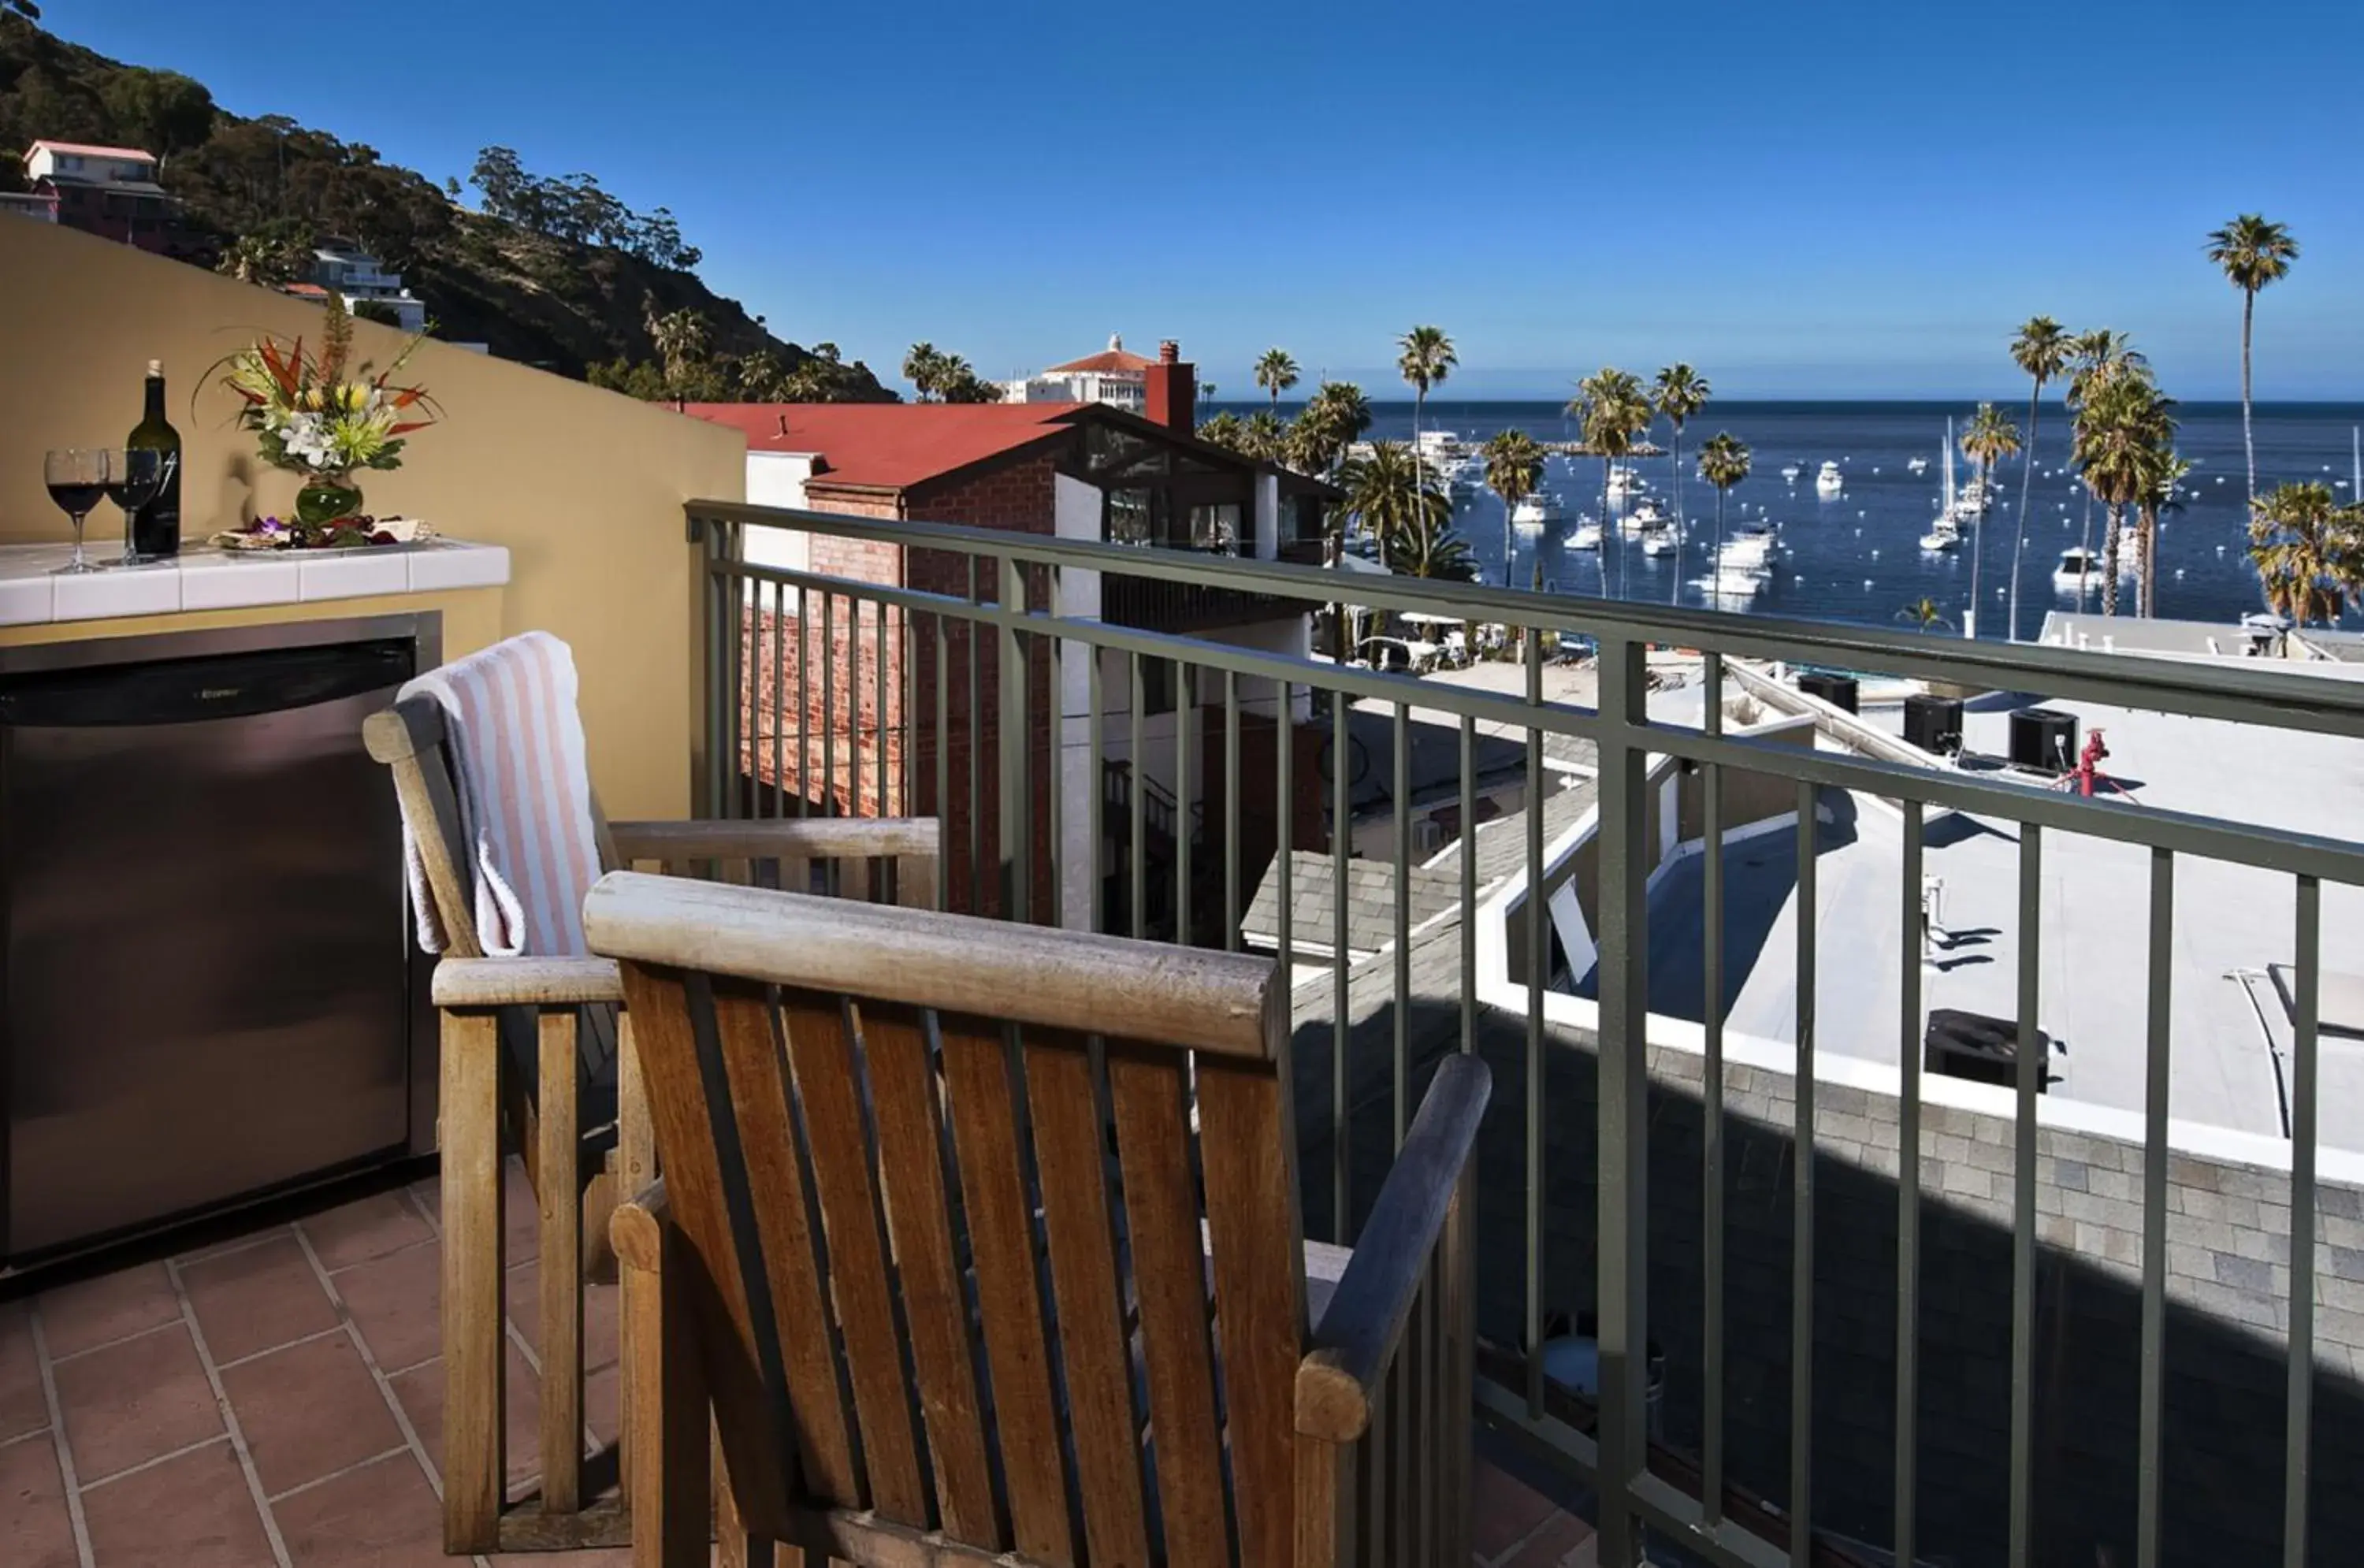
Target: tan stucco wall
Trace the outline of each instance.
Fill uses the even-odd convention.
[[[700,704],[694,548],[686,542],[682,506],[691,498],[742,499],[746,460],[741,433],[507,361],[429,342],[406,371],[441,404],[445,422],[414,436],[402,470],[366,477],[370,510],[421,517],[447,534],[508,547],[512,582],[498,593],[309,606],[309,615],[444,606],[446,656],[461,654],[496,637],[540,628],[570,642],[578,663],[592,767],[606,809],[618,817],[687,816]],[[69,528],[42,488],[42,452],[53,447],[117,444],[139,417],[142,373],[150,358],[165,361],[171,418],[184,440],[184,539],[192,544],[233,519],[292,508],[295,480],[255,461],[250,439],[230,425],[231,398],[200,380],[205,368],[262,331],[316,337],[318,307],[51,225],[0,222],[0,544],[67,538]],[[80,635],[102,636],[267,618],[273,612],[86,624]],[[402,340],[392,329],[357,322],[357,350],[384,363]],[[111,538],[118,515],[106,506],[91,521],[94,539]]]

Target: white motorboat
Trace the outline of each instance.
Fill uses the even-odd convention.
[[[1785,482],[1793,484],[1797,482],[1802,471],[1799,464],[1791,463],[1783,466],[1779,472]]]
[[[1607,496],[1613,501],[1638,495],[1645,488],[1645,483],[1637,469],[1628,463],[1611,463],[1606,478]]]
[[[1826,495],[1838,494],[1844,487],[1844,475],[1836,461],[1825,460],[1821,465],[1816,474],[1815,481],[1817,491]]]
[[[1925,457],[1917,455],[1908,459],[1906,466],[1911,473],[1918,475],[1925,473],[1929,462]]]
[[[1933,521],[1931,529],[1921,537],[1919,543],[1923,551],[1946,552],[1958,549],[1963,542],[1960,528],[1951,513],[1940,511]]]
[[[1562,520],[1563,511],[1559,498],[1552,494],[1539,492],[1522,498],[1511,511],[1511,526],[1520,532],[1539,532],[1547,526]]]
[[[2053,573],[2053,580],[2057,590],[2073,595],[2099,584],[2104,565],[2099,553],[2081,547],[2072,547],[2061,552]]]
[[[1600,524],[1586,515],[1580,520],[1567,541],[1567,548],[1573,550],[1598,551],[1602,548],[1603,531]]]
[[[1651,528],[1642,539],[1641,550],[1645,557],[1657,558],[1674,555],[1679,548],[1681,537],[1678,528],[1670,523]]]
[[[1720,570],[1727,567],[1751,571],[1760,571],[1767,568],[1778,544],[1778,532],[1771,527],[1745,528],[1724,540],[1715,560]]]
[[[1696,581],[1694,584],[1710,597],[1718,600],[1750,600],[1767,586],[1769,581],[1769,573],[1764,571],[1720,564],[1712,574]]]
[[[1670,521],[1654,498],[1645,495],[1640,498],[1630,510],[1618,520],[1621,531],[1629,537],[1644,537],[1655,529],[1669,525]]]

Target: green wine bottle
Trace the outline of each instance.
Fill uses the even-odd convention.
[[[125,439],[126,449],[155,450],[161,456],[162,478],[155,495],[135,512],[131,526],[131,543],[141,557],[167,558],[178,555],[181,532],[181,437],[166,418],[164,380],[161,361],[150,361],[146,378],[144,417]]]

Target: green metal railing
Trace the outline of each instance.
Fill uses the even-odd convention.
[[[1481,914],[1475,750],[1481,732],[1526,740],[1522,885],[1545,887],[1546,739],[1589,741],[1596,753],[1599,927],[1594,1237],[1599,1396],[1571,1405],[1544,1375],[1546,1252],[1555,1229],[1544,1172],[1560,1134],[1577,1131],[1547,1101],[1548,1067],[1570,1037],[1545,1018],[1553,946],[1539,898],[1525,921],[1522,1123],[1495,1131],[1523,1162],[1520,1208],[1515,1377],[1484,1384],[1477,1414],[1588,1483],[1599,1495],[1603,1562],[1638,1562],[1645,1534],[1684,1559],[1730,1565],[1877,1562],[1816,1528],[1816,1310],[1818,1197],[1814,883],[1818,793],[1850,791],[1901,803],[1901,997],[1895,1187],[1893,1503],[1880,1551],[1898,1562],[1983,1560],[1923,1533],[1920,1504],[1937,1483],[1921,1461],[1924,1219],[1920,904],[1927,815],[1946,809],[2019,825],[2018,1046],[2013,1090],[2010,1318],[2009,1488],[1995,1499],[2013,1565],[2058,1558],[2036,1522],[2040,895],[2044,846],[2056,832],[2143,846],[2151,862],[2147,995],[2147,1052],[2134,1541],[2135,1568],[2180,1560],[2165,1532],[2169,1102],[2175,866],[2191,857],[2264,869],[2292,879],[2295,963],[2281,1562],[2336,1561],[2309,1533],[2315,1354],[2321,883],[2364,884],[2364,843],[2161,809],[2132,809],[1962,772],[1782,744],[1728,731],[1722,702],[1730,660],[1806,663],[2364,740],[2364,684],[2315,679],[2262,663],[2175,662],[1560,596],[953,527],[700,501],[687,514],[705,567],[706,809],[714,814],[904,810],[943,816],[949,852],[939,899],[980,912],[1133,933],[1165,928],[1235,949],[1259,864],[1243,863],[1243,832],[1266,800],[1281,953],[1327,943],[1330,984],[1298,988],[1301,1011],[1328,996],[1330,1058],[1326,1096],[1300,1086],[1300,1121],[1326,1127],[1328,1169],[1307,1173],[1314,1228],[1350,1240],[1361,1201],[1353,1147],[1366,1101],[1350,1077],[1357,987],[1384,984],[1393,1010],[1384,1090],[1399,1142],[1416,1086],[1409,728],[1417,713],[1459,730],[1458,992],[1449,999],[1463,1051],[1506,1020],[1477,994]],[[1798,895],[1787,1476],[1733,1475],[1727,1456],[1732,1138],[1726,1108],[1725,783],[1745,773],[1796,787]],[[1698,771],[1704,797],[1701,1344],[1698,1451],[1671,1466],[1648,1429],[1650,1141],[1647,772],[1654,755]],[[1279,625],[1335,602],[1506,625],[1524,662],[1516,694],[1335,664],[1302,651],[1116,624],[1094,613],[1106,573],[1289,606]],[[1354,705],[1391,717],[1392,955],[1377,982],[1349,961],[1350,785],[1344,764],[1309,777],[1307,731],[1346,758]],[[1129,791],[1130,832],[1107,830],[1102,766],[1119,755],[1144,779],[1167,728],[1176,809],[1208,831],[1176,835],[1172,922],[1149,909],[1143,787]],[[912,564],[895,584],[748,564],[742,541],[762,528],[899,545]],[[1705,693],[1692,722],[1653,710],[1646,654],[1667,645],[1700,651]],[[1545,700],[1545,645],[1573,630],[1594,644],[1595,704]],[[1334,885],[1328,931],[1294,930],[1292,850],[1326,851]],[[1327,842],[1292,843],[1299,793],[1326,798]],[[1171,663],[1176,718],[1144,715],[1148,664]],[[1131,856],[1125,908],[1105,908],[1112,853]],[[1245,735],[1270,735],[1270,760],[1246,776]]]

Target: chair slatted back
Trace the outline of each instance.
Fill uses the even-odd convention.
[[[1306,1296],[1288,1093],[1286,998],[1272,962],[928,912],[620,873],[602,879],[585,908],[594,951],[620,959],[671,1205],[689,1262],[686,1284],[733,1493],[750,1532],[845,1557],[912,1561],[908,1532],[1035,1563],[1288,1562],[1293,1536],[1293,1385],[1306,1340]]]

